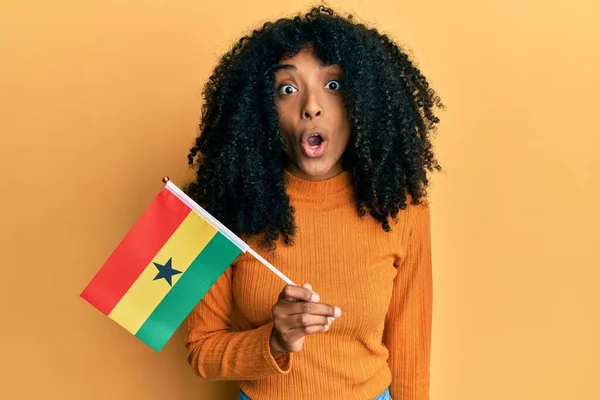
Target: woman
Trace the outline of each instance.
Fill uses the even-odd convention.
[[[441,170],[433,154],[430,136],[439,121],[433,107],[444,107],[419,70],[389,37],[333,13],[331,9],[319,7],[302,16],[269,23],[240,40],[220,61],[206,86],[200,134],[189,154],[190,165],[196,165],[196,177],[186,188],[187,193],[294,281],[309,282],[301,286],[288,285],[253,258],[243,253],[223,274],[189,316],[186,342],[190,366],[200,377],[241,381],[240,399],[264,400],[269,399],[428,399],[432,292],[427,170]]]

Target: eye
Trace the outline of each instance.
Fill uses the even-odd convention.
[[[281,85],[279,89],[279,93],[283,95],[288,95],[293,93],[297,91],[297,89],[290,85]]]
[[[337,91],[340,90],[341,84],[338,80],[330,80],[326,85],[327,88],[331,90]]]

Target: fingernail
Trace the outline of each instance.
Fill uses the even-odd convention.
[[[330,324],[336,319],[332,317],[328,317],[329,323]]]
[[[341,315],[341,309],[339,307],[335,307],[334,314],[336,318],[340,317]]]
[[[328,331],[330,327],[328,326],[330,325],[325,325],[324,328],[325,331]]]
[[[311,300],[313,302],[318,302],[319,300],[319,295],[315,293],[315,294],[312,295]]]

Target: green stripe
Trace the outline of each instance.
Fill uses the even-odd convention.
[[[183,321],[200,301],[218,279],[242,251],[218,231],[211,240],[193,262],[144,323],[137,333],[137,337],[155,350],[160,351]]]

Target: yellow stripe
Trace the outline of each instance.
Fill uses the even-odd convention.
[[[172,257],[172,268],[183,273],[172,276],[172,284],[175,284],[195,258],[210,241],[217,231],[195,212],[191,211],[188,215],[141,274],[108,316],[130,332],[135,334],[166,295],[170,291],[171,287],[165,279],[154,280],[159,271],[153,262],[163,265]]]

